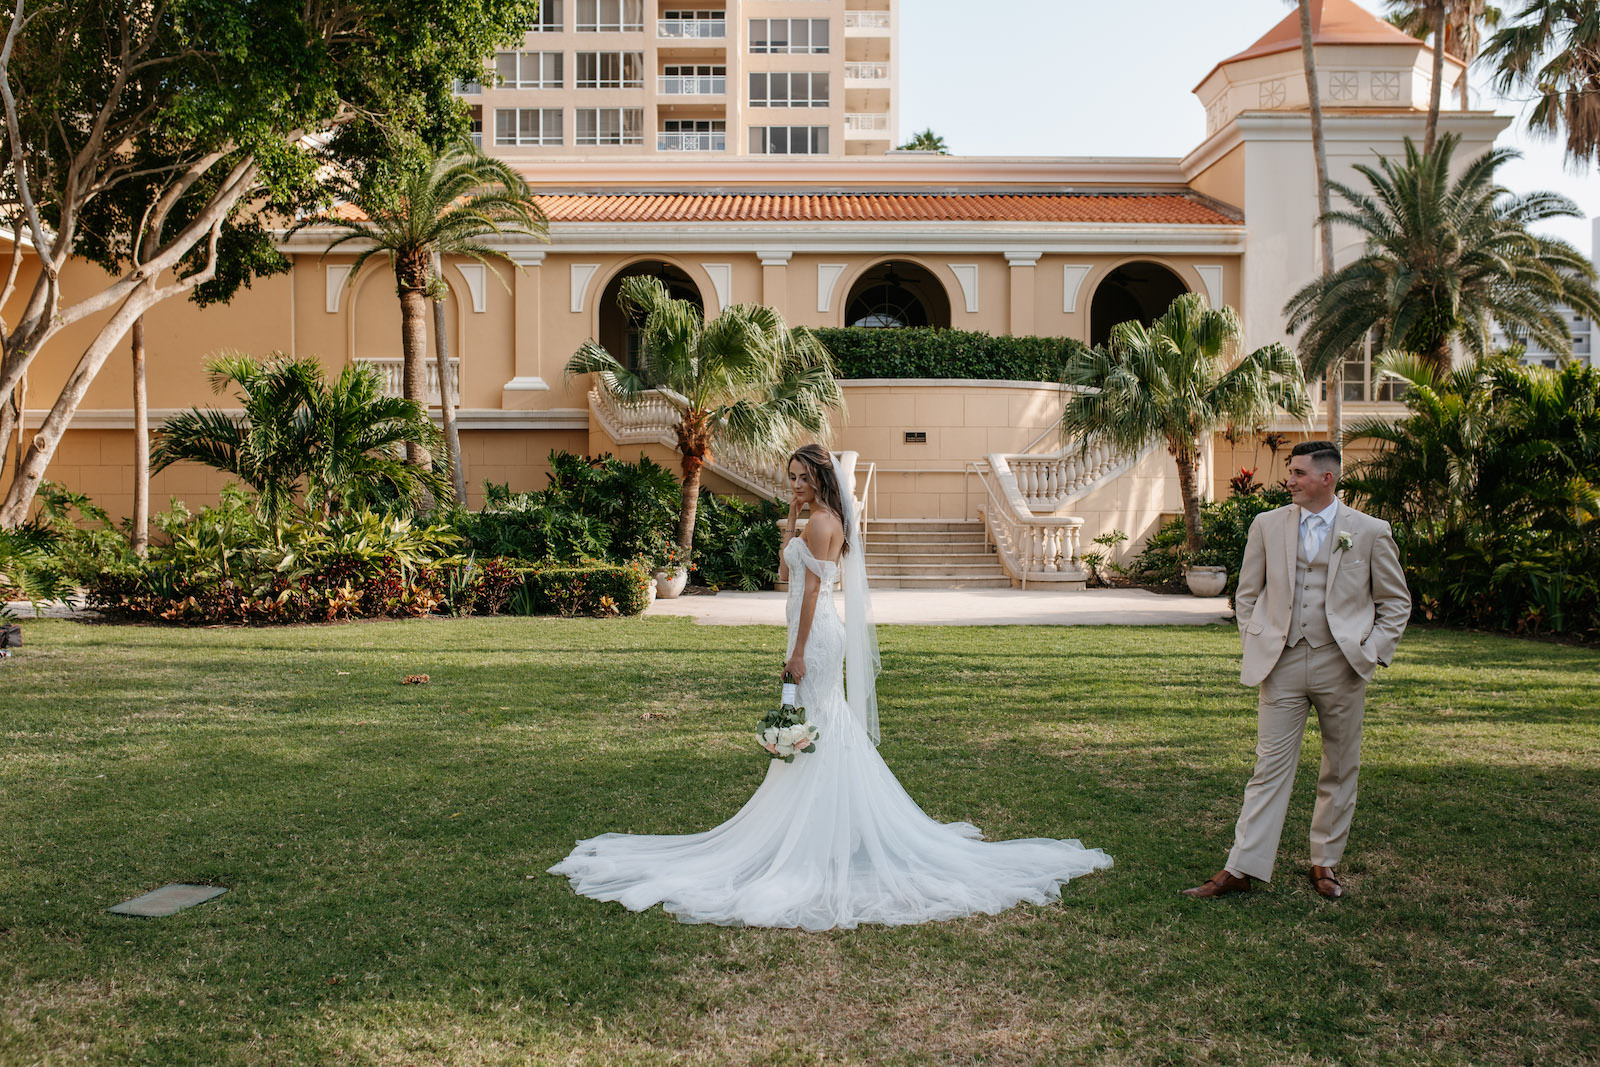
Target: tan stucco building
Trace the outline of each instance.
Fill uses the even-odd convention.
[[[591,336],[618,352],[628,341],[613,299],[621,276],[653,273],[712,314],[734,302],[772,304],[794,325],[909,324],[1099,341],[1115,321],[1156,315],[1181,291],[1239,308],[1250,347],[1284,339],[1282,305],[1317,269],[1314,178],[1297,24],[1292,14],[1249,49],[1219,62],[1195,90],[1207,111],[1207,137],[1183,159],[968,158],[909,153],[786,156],[688,152],[562,153],[527,166],[550,220],[550,243],[506,242],[518,270],[450,263],[448,307],[468,480],[540,488],[549,450],[652,452],[669,461],[666,426],[590,402],[586,382],[564,379],[564,363]],[[930,518],[991,514],[1008,503],[1034,517],[1081,516],[1083,540],[1114,526],[1141,538],[1178,499],[1164,454],[1085,461],[1052,453],[1060,398],[1049,382],[847,382],[848,413],[833,444],[874,465],[877,515]],[[391,276],[380,263],[349,279],[351,255],[321,256],[327,239],[307,230],[283,242],[295,265],[289,275],[261,280],[224,308],[165,303],[147,315],[152,423],[181,408],[214,404],[201,364],[220,349],[318,356],[330,369],[369,360],[399,380],[399,313]],[[1428,49],[1348,0],[1313,5],[1332,177],[1357,181],[1352,165],[1401,152],[1403,137],[1421,137],[1431,63]],[[130,375],[125,359],[105,367],[61,445],[48,476],[91,494],[117,514],[131,507]],[[27,425],[36,427],[90,331],[83,325],[54,339],[29,376]],[[1446,112],[1442,126],[1462,135],[1461,160],[1482,153],[1509,120],[1487,112]],[[838,19],[869,4],[831,0],[727,3],[728,25],[786,7]],[[216,491],[218,475],[177,467],[155,478],[152,497],[198,500]],[[1222,443],[1207,476],[1224,491],[1231,472],[1261,462],[1259,445]],[[772,474],[729,458],[711,471],[713,485],[758,491]],[[1353,363],[1346,395],[1356,412],[1372,402],[1366,365]]]

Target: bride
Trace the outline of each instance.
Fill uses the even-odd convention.
[[[841,492],[841,471],[825,449],[813,443],[794,452],[788,468],[792,499],[782,563],[789,577],[787,673],[798,680],[800,703],[821,734],[815,750],[787,762],[773,760],[763,783],[737,815],[709,831],[685,835],[632,835],[608,833],[582,842],[549,872],[566,876],[577,893],[639,911],[659,904],[683,922],[825,930],[867,923],[910,924],[1001,911],[1022,902],[1043,903],[1059,897],[1061,883],[1113,863],[1101,849],[1084,849],[1077,840],[1029,839],[985,843],[971,823],[938,824],[918,807],[879,756],[875,685],[878,657],[853,498]],[[846,612],[841,619],[831,594],[842,578]],[[795,536],[796,521],[803,507],[811,508],[803,538]]]

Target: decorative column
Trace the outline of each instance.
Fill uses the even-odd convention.
[[[1043,252],[1037,251],[1006,251],[1005,256],[1009,265],[1010,307],[1009,331],[1013,336],[1030,335],[1036,333],[1035,305],[1035,267]]]
[[[787,305],[787,267],[793,253],[789,250],[758,249],[757,254],[762,267],[762,303],[775,309],[787,320],[789,316],[789,309]]]
[[[536,393],[549,391],[550,386],[540,375],[540,322],[542,279],[542,265],[546,252],[542,249],[516,249],[509,254],[519,269],[513,273],[514,377],[502,386],[502,410],[527,410],[536,406]]]

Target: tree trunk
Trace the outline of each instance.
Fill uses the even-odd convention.
[[[1203,545],[1200,496],[1197,481],[1198,453],[1175,453],[1174,456],[1178,471],[1186,534],[1184,548],[1189,551],[1198,551]]]
[[[5,468],[12,458],[11,448],[15,436],[15,471],[20,473],[23,451],[23,436],[24,432],[23,417],[26,399],[26,380],[25,376],[0,404],[0,479],[4,476]]]
[[[441,391],[441,409],[447,453],[457,503],[464,506],[466,502],[464,466],[456,420],[456,398],[450,388],[448,326],[444,299],[432,301],[432,314],[437,364]],[[443,275],[442,259],[435,257],[435,274],[442,279]]]
[[[1327,430],[1327,438],[1342,447],[1344,360],[1337,360],[1328,367],[1326,378],[1326,387],[1328,395]]]
[[[677,541],[680,551],[680,565],[692,559],[693,536],[698,506],[698,496],[701,480],[701,471],[704,461],[703,455],[685,453],[683,457],[682,466],[683,477],[681,491],[680,518],[677,531]]]
[[[105,324],[85,351],[63,385],[54,405],[34,435],[0,506],[0,528],[14,529],[25,521],[44,475],[60,441],[99,370],[137,318],[156,302],[146,294],[143,299],[137,290]]]
[[[1436,142],[1439,117],[1441,108],[1446,8],[1448,0],[1431,0],[1428,9],[1429,20],[1434,29],[1434,48],[1429,106],[1425,128],[1424,153],[1432,153]]]
[[[132,324],[131,333],[132,375],[133,381],[134,443],[133,513],[131,518],[130,547],[141,558],[148,557],[150,454],[146,382],[146,358],[143,316]]]
[[[422,289],[408,288],[399,292],[402,314],[403,396],[419,405],[424,414],[429,410],[426,389],[426,363],[428,312],[428,298]],[[406,462],[412,466],[427,467],[431,465],[431,455],[421,441],[408,441],[406,445]]]
[[[1303,64],[1307,87],[1314,153],[1322,260],[1322,272],[1325,276],[1333,270],[1333,245],[1332,224],[1324,219],[1330,210],[1328,186],[1328,169],[1323,118],[1312,36],[1310,0],[1299,0],[1299,10]]]

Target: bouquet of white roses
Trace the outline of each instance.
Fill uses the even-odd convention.
[[[779,707],[763,715],[756,732],[756,740],[771,758],[792,762],[797,754],[814,752],[820,732],[816,727],[806,722],[804,708],[799,706],[797,700],[797,685],[785,674]]]

